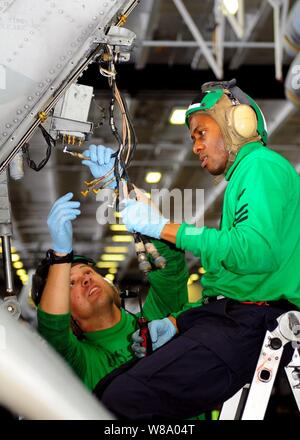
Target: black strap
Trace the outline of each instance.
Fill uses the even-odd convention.
[[[216,81],[204,83],[201,88],[202,93],[204,93],[208,91],[219,89],[228,89],[231,96],[231,100],[232,99],[238,100],[241,104],[251,105],[246,94],[235,84],[237,83],[236,79],[233,79],[229,81]]]

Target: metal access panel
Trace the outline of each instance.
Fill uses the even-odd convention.
[[[0,172],[7,166],[23,143],[27,141],[39,123],[38,114],[43,111],[47,113],[51,110],[69,85],[74,82],[82,72],[95,57],[99,49],[99,43],[105,43],[107,39],[106,35],[110,26],[118,24],[121,18],[129,12],[138,1],[133,0],[0,0]]]

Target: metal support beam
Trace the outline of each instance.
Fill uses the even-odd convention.
[[[223,66],[219,66],[211,51],[207,46],[203,37],[185,6],[181,0],[173,0],[174,3],[188,28],[198,44],[199,47],[202,51],[209,65],[218,79],[221,79],[223,76]]]
[[[277,112],[268,123],[268,131],[269,139],[280,129],[286,120],[286,119],[292,115],[297,111],[297,107],[291,102],[287,100],[286,100],[284,104]]]
[[[217,62],[218,66],[222,67],[223,70],[224,54],[224,47],[223,43],[225,38],[225,18],[221,11],[219,7],[215,7],[215,19],[216,23],[215,34],[215,49],[214,47]]]
[[[141,44],[146,47],[159,47],[182,48],[195,48],[200,47],[196,41],[184,40],[144,40]],[[224,41],[223,44],[224,48],[250,49],[275,49],[275,42],[254,42],[248,41],[250,42],[244,41]],[[213,43],[210,41],[205,41],[205,45],[209,48],[213,48]]]
[[[139,30],[138,36],[139,40],[147,39],[152,37],[155,25],[157,13],[160,5],[160,0],[147,0],[146,2],[142,2],[139,8],[139,12],[138,16],[132,16],[133,21],[135,17],[138,22],[136,26]],[[136,49],[135,54],[135,69],[143,69],[146,64],[149,52],[148,48],[141,46]]]
[[[268,0],[273,9],[273,24],[274,28],[275,56],[275,75],[277,80],[282,80],[282,69],[283,47],[283,40],[285,24],[287,19],[289,0]]]
[[[254,39],[258,29],[257,27],[258,23],[262,26],[268,20],[271,10],[267,0],[263,0],[259,8],[256,13],[252,14],[246,14],[245,21],[245,30],[244,35],[240,43],[244,44],[240,46],[233,57],[229,66],[230,70],[238,69],[244,61],[247,51],[251,46],[249,46],[252,42],[248,41]],[[272,41],[272,49],[276,46]]]
[[[244,0],[237,0],[239,1],[239,5],[237,14],[237,18],[238,22],[243,30],[243,32],[242,37],[243,37],[245,29],[245,7]]]
[[[244,21],[244,0],[238,0],[239,5],[238,10],[236,16],[230,14],[222,4],[222,0],[218,0],[219,5],[222,7],[223,13],[226,17],[237,37],[237,38],[242,39],[245,33]]]
[[[7,295],[13,295],[14,290],[13,281],[13,276],[11,258],[11,248],[10,239],[12,235],[11,215],[10,210],[10,206],[8,194],[7,179],[7,171],[3,171],[0,175],[0,236],[2,240],[2,252],[4,271],[5,274],[6,290]]]

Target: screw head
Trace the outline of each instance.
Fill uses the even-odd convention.
[[[282,344],[282,343],[281,339],[280,339],[276,337],[275,338],[271,338],[270,341],[270,346],[273,350],[277,350],[281,348]]]

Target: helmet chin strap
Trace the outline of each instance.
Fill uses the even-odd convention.
[[[224,171],[220,174],[215,176],[214,177],[213,181],[215,185],[218,185],[222,180],[223,182],[224,177],[231,166],[234,162],[236,158],[237,152],[233,152],[228,145],[226,146],[224,146],[224,151],[228,153],[228,157]]]
[[[239,151],[232,151],[229,146],[226,146],[225,149],[228,153],[228,157],[225,169],[223,173],[223,175],[227,175],[226,174],[229,169],[233,164],[236,158],[237,152]]]

